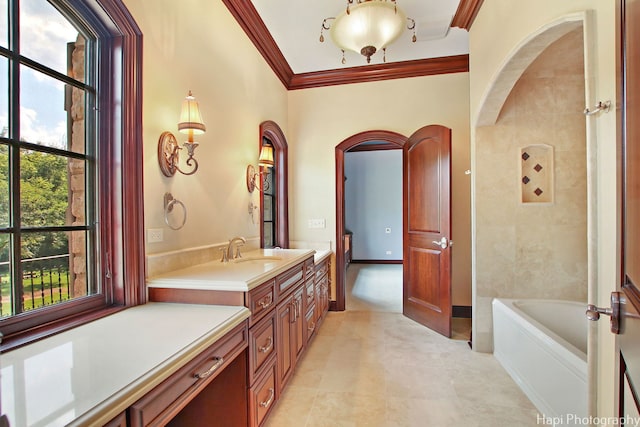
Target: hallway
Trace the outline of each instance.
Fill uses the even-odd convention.
[[[270,427],[371,426],[435,427],[444,426],[484,427],[495,426],[535,426],[538,412],[491,355],[471,351],[465,339],[449,340],[419,325],[396,311],[399,303],[386,301],[380,294],[390,291],[379,285],[386,283],[388,287],[399,286],[401,299],[402,279],[402,266],[376,266],[350,265],[347,278],[347,311],[329,313],[304,357],[300,360],[295,373],[266,425]],[[392,267],[400,267],[399,281]],[[365,289],[378,289],[378,293],[365,292]],[[384,267],[375,273],[374,267]],[[378,286],[364,286],[371,282]]]

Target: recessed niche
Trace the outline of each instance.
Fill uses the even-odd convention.
[[[520,149],[521,178],[521,203],[553,203],[554,197],[554,154],[552,146],[544,144],[534,144]]]

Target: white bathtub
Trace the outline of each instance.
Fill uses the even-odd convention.
[[[541,415],[559,420],[570,426],[570,420],[579,417],[587,417],[587,339],[588,325],[585,315],[586,303],[552,300],[523,300],[493,299],[493,310],[494,355],[539,411]]]

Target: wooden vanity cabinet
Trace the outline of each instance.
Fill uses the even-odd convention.
[[[127,427],[127,423],[126,412],[121,412],[118,416],[114,417],[111,421],[104,425],[103,427]],[[4,425],[0,421],[0,426]]]
[[[246,366],[245,394],[248,401],[244,413],[249,415],[247,422],[250,427],[258,427],[262,425],[279,398],[282,391],[293,372],[297,362],[304,352],[308,340],[317,329],[318,297],[317,272],[312,255],[306,259],[274,277],[246,292],[150,288],[150,298],[155,301],[161,301],[208,304],[243,304],[252,312],[248,322],[248,348]],[[148,424],[140,423],[133,426],[138,427]],[[196,423],[195,425],[219,425]],[[234,426],[246,425],[239,422]]]
[[[129,422],[130,427],[162,426],[223,425],[231,427],[247,424],[247,370],[246,351],[248,344],[248,326],[246,320],[206,349],[135,403],[128,408]],[[230,422],[220,423],[219,419],[226,419]],[[234,411],[230,418],[226,411]]]

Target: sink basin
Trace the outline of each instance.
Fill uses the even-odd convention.
[[[233,259],[233,263],[241,263],[255,261],[263,261],[267,262],[272,261],[277,261],[282,260],[282,257],[276,256],[260,255],[262,256],[252,256],[240,258]]]

